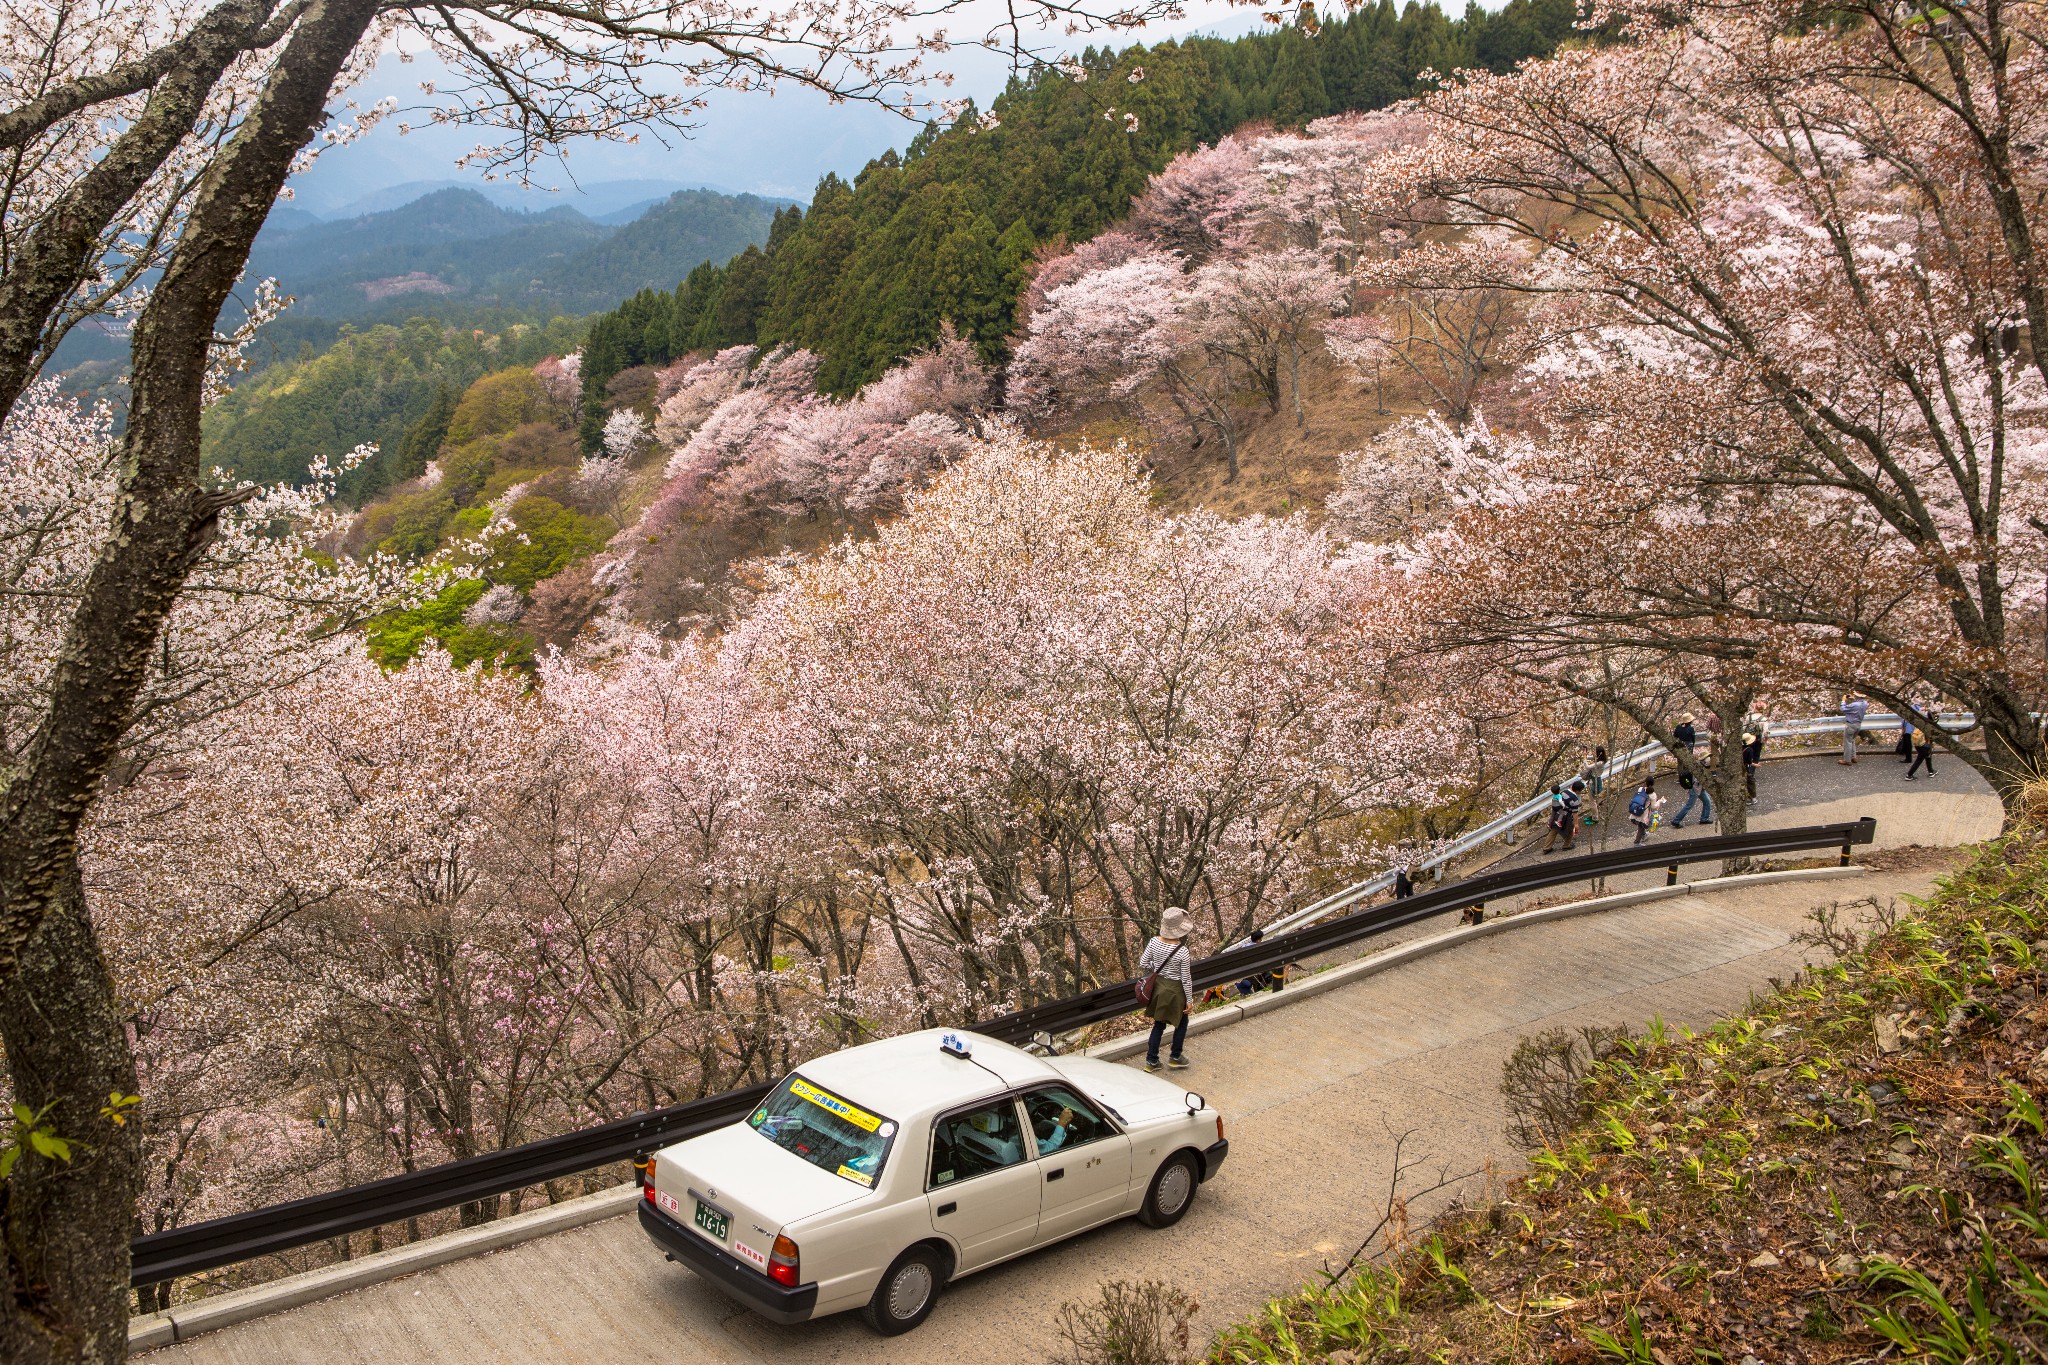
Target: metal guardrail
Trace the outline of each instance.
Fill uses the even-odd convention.
[[[501,1194],[621,1161],[740,1120],[771,1088],[756,1085],[484,1155],[138,1238],[132,1244],[131,1283],[140,1286],[230,1265]],[[1643,845],[1445,883],[1417,895],[1228,950],[1193,964],[1196,988],[1230,982],[1431,917],[1508,896],[1644,868],[1665,867],[1672,882],[1683,863],[1839,846],[1845,864],[1852,846],[1873,841],[1874,821],[1864,821]],[[1042,1033],[1061,1033],[1134,1011],[1133,982],[1125,981],[974,1024],[975,1030],[1016,1044]]]
[[[1538,794],[1486,824],[1449,841],[1411,865],[1416,873],[1440,873],[1448,864],[1502,838],[1527,823],[1547,815],[1551,802],[1547,792]],[[1262,929],[1269,936],[1312,924],[1336,912],[1393,889],[1396,875],[1391,869],[1286,914]],[[1845,723],[1840,715],[1768,722],[1767,739],[1776,740],[1840,733]],[[1660,742],[1650,742],[1631,752],[1611,759],[1600,772],[1603,782],[1622,778],[1667,756],[1667,750]],[[1901,722],[1896,713],[1872,712],[1865,716],[1861,729],[1897,729]],[[1944,730],[1959,732],[1975,728],[1976,720],[1971,712],[1936,717]]]

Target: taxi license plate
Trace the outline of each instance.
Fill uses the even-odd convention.
[[[727,1239],[729,1231],[729,1217],[700,1201],[695,1202],[694,1219],[696,1226],[722,1242]]]

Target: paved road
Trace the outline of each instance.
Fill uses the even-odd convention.
[[[1188,1084],[1213,1097],[1229,1116],[1232,1161],[1180,1227],[1162,1233],[1120,1224],[960,1283],[920,1330],[885,1347],[851,1315],[786,1329],[761,1322],[653,1251],[631,1219],[615,1219],[217,1332],[150,1355],[160,1365],[296,1362],[764,1362],[1021,1360],[1053,1355],[1056,1308],[1112,1278],[1161,1277],[1182,1284],[1202,1302],[1200,1326],[1208,1331],[1301,1284],[1327,1259],[1341,1260],[1376,1217],[1392,1162],[1390,1133],[1414,1130],[1410,1151],[1427,1151],[1462,1170],[1490,1163],[1513,1169],[1497,1088],[1500,1066],[1519,1038],[1552,1025],[1665,1020],[1699,1026],[1744,1006],[1751,993],[1795,971],[1809,952],[1790,941],[1811,906],[1838,898],[1925,894],[1933,871],[1880,873],[1848,883],[1794,883],[1657,902],[1484,939],[1200,1038]],[[1892,823],[1893,843],[1995,830],[1996,801],[1978,791],[1917,791],[1866,811]],[[1828,791],[1823,773],[1804,807],[1780,807],[1789,824],[1848,794]]]

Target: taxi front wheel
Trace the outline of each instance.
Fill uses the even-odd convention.
[[[944,1262],[938,1252],[929,1246],[917,1246],[903,1253],[886,1272],[863,1312],[868,1323],[879,1335],[890,1336],[905,1333],[920,1325],[929,1314],[938,1296],[944,1277]]]
[[[1191,1152],[1182,1151],[1169,1158],[1155,1174],[1139,1214],[1141,1221],[1154,1228],[1164,1228],[1178,1222],[1192,1204],[1200,1179],[1195,1157]]]

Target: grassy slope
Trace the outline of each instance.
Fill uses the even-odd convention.
[[[1456,1215],[1359,1277],[1279,1303],[1216,1341],[1213,1363],[1413,1361],[1832,1362],[1884,1358],[1966,1361],[2048,1360],[2048,1190],[2048,1100],[2048,937],[2048,793],[2033,825],[1986,847],[1921,911],[1705,1035],[1642,1040],[1588,1080],[1586,1120],[1568,1140],[1540,1153],[1499,1204]]]

